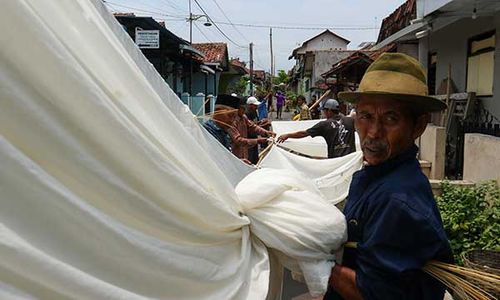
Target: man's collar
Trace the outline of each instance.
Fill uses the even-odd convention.
[[[407,161],[412,159],[416,159],[417,151],[418,153],[418,148],[416,145],[412,145],[410,148],[394,157],[380,164],[372,166],[368,165],[363,169],[369,174],[383,174],[393,170],[401,164]]]

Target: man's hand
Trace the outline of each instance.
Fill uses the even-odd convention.
[[[268,139],[266,138],[258,138],[257,141],[259,144],[266,144],[268,141]]]
[[[272,131],[268,131],[267,134],[268,137],[276,137],[277,134],[276,133]]]
[[[289,138],[289,135],[287,134],[283,134],[285,135],[282,135],[277,138],[277,142],[280,143],[281,143],[285,141]]]

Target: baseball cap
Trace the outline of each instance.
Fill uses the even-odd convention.
[[[333,99],[330,99],[326,100],[322,107],[322,111],[324,109],[338,110],[339,108],[339,104],[337,100]]]
[[[257,100],[257,98],[252,96],[250,98],[249,96],[246,103],[249,105],[252,104],[254,105],[258,105],[257,106],[261,104],[261,102]]]

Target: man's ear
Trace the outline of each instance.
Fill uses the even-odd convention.
[[[425,113],[416,118],[415,126],[413,132],[413,138],[414,140],[421,136],[424,132],[431,118],[431,114],[429,113]]]

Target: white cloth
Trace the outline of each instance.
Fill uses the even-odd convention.
[[[99,0],[44,1],[34,0],[5,0],[0,11],[0,23],[3,28],[16,28],[0,34],[0,204],[0,296],[31,299],[265,299],[269,281],[268,252],[262,240],[309,268],[311,260],[318,260],[323,269],[329,258],[327,251],[338,246],[341,218],[332,222],[331,216],[319,218],[318,211],[328,211],[330,206],[323,201],[312,185],[295,182],[312,200],[306,200],[316,211],[302,209],[297,191],[291,194],[286,190],[271,197],[267,194],[240,202],[233,187],[245,176],[257,174],[234,157],[203,129],[194,117],[168,87]]]
[[[313,159],[297,155],[275,146],[274,146],[261,162],[260,166],[266,168],[270,168],[286,170],[291,170],[302,173],[303,177],[310,179],[314,182],[315,186],[321,193],[324,199],[327,199],[332,204],[337,204],[346,198],[353,173],[362,168],[362,152],[355,152],[343,157],[330,159]]]
[[[347,236],[345,219],[341,212],[334,206],[325,201],[313,181],[304,178],[302,173],[291,170],[267,169],[263,168],[250,174],[237,185],[236,190],[244,210],[251,220],[250,228],[264,243],[267,247],[277,250],[288,258],[283,264],[294,271],[302,272],[312,296],[319,296],[326,292],[328,281],[333,263],[333,251],[339,249],[345,241]]]

